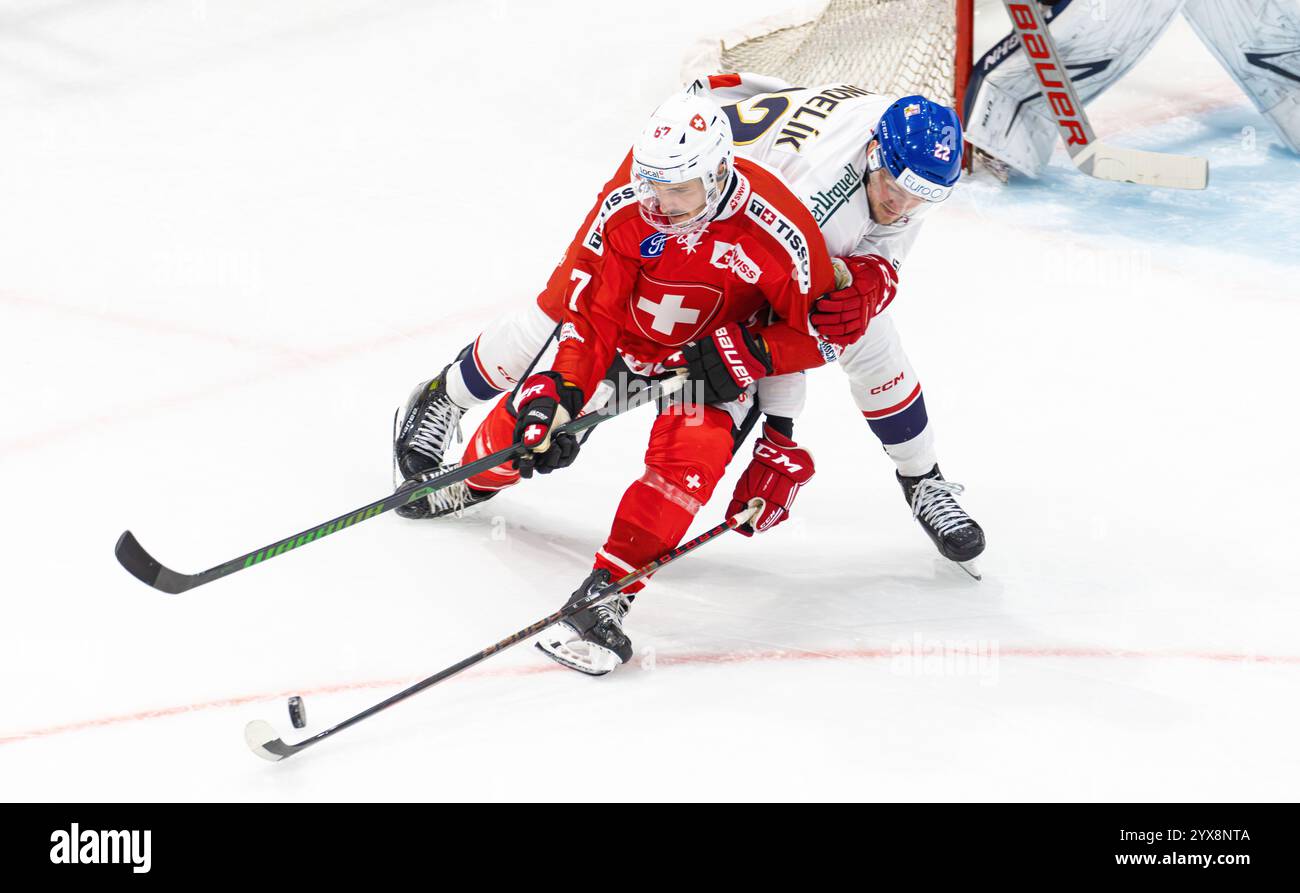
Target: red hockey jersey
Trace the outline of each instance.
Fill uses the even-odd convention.
[[[769,306],[787,325],[773,326],[768,341],[776,373],[792,372],[821,364],[825,360],[809,328],[808,314],[814,299],[834,289],[834,275],[825,243],[811,215],[774,172],[755,162],[737,157],[735,178],[718,215],[702,229],[684,236],[668,236],[652,228],[640,215],[631,183],[629,154],[600,197],[538,300],[544,310],[563,321],[554,369],[589,396],[618,351],[634,372],[651,376],[663,373],[661,362],[680,347],[731,321],[759,327],[767,321]]]

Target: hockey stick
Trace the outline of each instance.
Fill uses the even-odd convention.
[[[1002,0],[1040,82],[1049,113],[1055,119],[1072,162],[1082,173],[1104,180],[1135,183],[1147,186],[1204,190],[1208,182],[1208,161],[1203,158],[1150,152],[1108,145],[1097,140],[1068,72],[1061,63],[1057,48],[1036,0]]]
[[[115,547],[115,555],[120,564],[135,577],[153,588],[171,594],[178,594],[248,568],[383,513],[400,507],[467,478],[500,465],[521,454],[525,448],[513,443],[511,446],[431,478],[422,486],[406,491],[399,491],[344,515],[254,551],[229,560],[197,574],[183,574],[164,566],[148,553],[128,529],[121,535]],[[613,412],[593,411],[564,425],[558,432],[575,434],[588,430],[640,404],[634,401]],[[679,377],[661,387],[655,384],[645,402],[654,404],[656,396],[669,394],[684,380]]]
[[[608,598],[653,572],[687,554],[720,535],[747,523],[756,511],[756,507],[749,507],[611,584],[574,602],[465,659],[419,682],[343,721],[298,743],[288,744],[281,739],[270,724],[262,720],[251,721],[245,727],[245,740],[254,753],[271,762],[283,760],[424,690],[445,680],[567,618]]]

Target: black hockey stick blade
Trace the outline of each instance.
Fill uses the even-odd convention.
[[[151,587],[170,594],[177,594],[185,591],[198,584],[198,576],[177,573],[162,565],[143,548],[129,530],[122,533],[115,547],[115,555],[120,564],[131,574]]]
[[[285,743],[269,723],[259,720],[250,721],[245,728],[245,741],[257,756],[272,762],[282,761],[311,746],[431,687],[521,642],[531,638],[548,627],[603,600],[653,572],[691,552],[713,539],[748,522],[757,510],[752,503],[749,507],[689,541],[681,544],[658,558],[621,578],[610,586],[567,604],[562,608],[453,665],[414,684],[341,722],[297,743]]]
[[[277,762],[291,756],[300,749],[301,745],[288,745],[280,738],[270,724],[261,720],[254,720],[247,724],[245,730],[245,739],[251,750],[257,755],[271,762]]]

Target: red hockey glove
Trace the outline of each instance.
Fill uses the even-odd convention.
[[[727,518],[743,511],[753,500],[758,499],[762,504],[757,515],[747,524],[737,528],[738,532],[750,537],[754,531],[763,532],[787,519],[798,489],[814,475],[814,465],[810,453],[769,426],[765,425],[762,437],[757,440],[751,462],[738,481],[727,509]]]
[[[896,293],[898,278],[893,265],[886,259],[877,255],[833,258],[838,289],[823,296],[815,302],[809,318],[812,325],[824,340],[840,346],[848,346],[864,334],[871,319],[888,306]]]
[[[772,372],[771,357],[760,339],[737,323],[727,323],[698,342],[691,342],[663,362],[666,368],[686,368],[690,382],[699,382],[702,390],[699,402],[708,404],[729,402],[738,398],[751,384]]]
[[[515,459],[513,464],[523,478],[530,478],[534,471],[544,474],[572,464],[577,455],[579,444],[574,435],[554,431],[578,415],[585,403],[580,389],[564,381],[560,374],[555,372],[544,372],[530,376],[521,386],[519,407],[512,442],[526,446],[530,451]]]

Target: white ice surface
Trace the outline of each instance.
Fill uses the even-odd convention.
[[[284,764],[265,764],[244,747],[243,724],[263,717],[293,741],[283,698],[303,694],[313,732],[551,612],[584,575],[624,487],[639,471],[649,414],[603,426],[575,468],[502,496],[477,518],[423,526],[389,516],[181,597],[152,592],[123,572],[110,553],[124,527],[173,568],[194,572],[384,494],[392,408],[497,314],[531,300],[644,114],[671,89],[681,51],[696,37],[778,9],[778,0],[523,3],[392,0],[9,2],[0,7],[0,490],[4,496],[0,685],[0,800],[343,799],[575,798],[1292,799],[1299,797],[1296,419],[1300,165],[1181,23],[1126,82],[1092,107],[1098,134],[1117,143],[1210,157],[1210,190],[1160,193],[1084,179],[1060,156],[1046,178],[1002,188],[976,178],[931,220],[908,267],[895,314],[923,383],[946,474],[969,485],[965,503],[989,533],[980,585],[940,561],[904,507],[889,463],[853,408],[838,369],[818,370],[799,433],[819,462],[790,522],[756,542],[729,536],[663,573],[630,615],[638,662],[597,681],[558,668],[521,646]],[[718,518],[731,477],[696,526]]]

